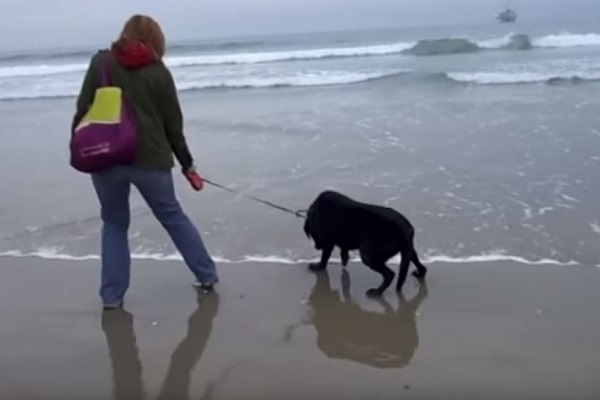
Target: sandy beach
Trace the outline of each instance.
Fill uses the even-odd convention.
[[[0,348],[0,399],[306,399],[374,399],[499,398],[592,399],[600,397],[600,357],[598,312],[600,275],[595,267],[523,266],[509,263],[465,264],[430,264],[430,276],[422,287],[414,278],[406,282],[404,300],[389,290],[382,302],[367,299],[363,292],[379,278],[355,262],[343,273],[340,265],[331,265],[328,273],[314,274],[301,265],[254,264],[220,265],[222,281],[217,294],[198,296],[191,286],[187,269],[179,262],[136,262],[124,311],[102,312],[96,293],[98,262],[53,261],[34,258],[0,258]]]

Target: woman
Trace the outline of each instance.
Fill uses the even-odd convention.
[[[100,59],[109,56],[108,68],[111,84],[122,88],[123,92],[131,107],[137,127],[138,143],[136,162],[132,165],[114,167],[100,173],[92,173],[92,181],[100,203],[103,224],[101,253],[102,257],[102,279],[100,293],[105,309],[121,308],[130,281],[130,255],[127,233],[130,221],[129,197],[131,184],[137,188],[155,216],[166,230],[196,279],[195,286],[211,292],[218,279],[215,264],[208,253],[198,231],[183,211],[175,195],[171,171],[175,154],[185,176],[198,178],[183,132],[183,119],[173,78],[170,72],[162,61],[165,51],[165,39],[159,24],[148,16],[135,15],[127,21],[118,40],[112,44],[110,51],[100,51],[92,58],[77,101],[77,110],[73,123],[73,129],[91,104],[100,81]]]

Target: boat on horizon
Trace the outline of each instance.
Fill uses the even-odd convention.
[[[498,13],[496,17],[501,23],[514,23],[517,19],[517,15],[516,11],[508,6],[507,5],[506,9]]]

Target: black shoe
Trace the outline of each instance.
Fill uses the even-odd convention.
[[[197,289],[198,289],[203,293],[210,293],[214,292],[214,284],[205,284],[198,281],[197,281],[193,283],[193,286]]]
[[[103,304],[103,310],[106,311],[114,310],[118,310],[123,308],[123,300],[115,302]]]

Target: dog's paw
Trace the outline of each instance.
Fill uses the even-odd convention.
[[[396,286],[396,291],[397,293],[401,293],[405,282],[404,281],[402,282],[399,281]]]
[[[373,288],[366,291],[366,296],[369,297],[373,298],[377,297],[381,297],[382,293],[381,292],[378,288]]]
[[[327,267],[319,263],[310,263],[308,266],[309,270],[314,271],[320,271],[325,269]]]
[[[413,276],[418,279],[420,279],[420,280],[425,278],[427,272],[426,270],[421,272],[417,270],[412,272],[412,276]]]
[[[348,265],[349,261],[349,255],[348,251],[342,251],[341,254],[341,263],[343,267],[346,267]]]

